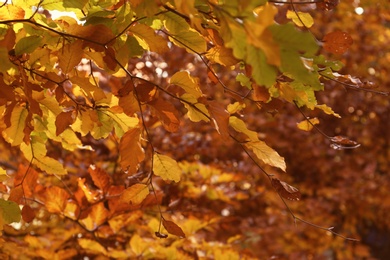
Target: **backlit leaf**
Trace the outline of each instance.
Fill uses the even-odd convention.
[[[144,160],[145,156],[144,150],[141,146],[140,141],[140,136],[141,132],[140,128],[133,128],[126,132],[122,137],[119,144],[119,152],[121,156],[120,162],[121,168],[130,172],[131,173],[135,173],[138,168],[139,163]]]
[[[95,254],[98,254],[107,255],[107,250],[100,244],[97,241],[85,238],[79,238],[78,241],[78,245],[79,243],[80,247],[86,250]]]
[[[147,104],[152,107],[155,114],[157,115],[165,129],[170,132],[175,132],[179,129],[180,125],[179,116],[178,112],[174,106],[170,103],[160,98],[152,101]]]
[[[245,134],[251,141],[259,141],[258,136],[256,132],[249,130],[246,126],[245,122],[238,118],[234,116],[230,116],[229,120],[229,124],[232,128],[238,132]]]
[[[278,193],[279,195],[286,199],[295,201],[300,200],[301,196],[301,194],[298,189],[276,178],[272,178],[271,183],[273,184],[272,185]]]
[[[149,189],[147,185],[143,184],[135,184],[131,186],[124,191],[123,192],[120,198],[123,202],[129,203],[135,205],[137,205],[141,203],[146,197],[149,193]]]
[[[55,186],[52,186],[45,189],[45,205],[47,210],[52,213],[62,213],[66,206],[68,198],[69,200],[70,195],[63,189],[59,187]]]
[[[80,62],[83,56],[82,48],[83,42],[82,43],[81,39],[70,44],[65,45],[61,50],[60,48],[58,55],[58,59],[59,65],[62,70],[63,73],[67,73],[74,69]]]
[[[136,25],[129,28],[129,31],[132,32],[135,37],[136,37],[140,44],[144,49],[148,49],[153,52],[156,52],[161,54],[169,50],[167,44],[166,40],[161,36],[156,34],[154,30],[150,27],[146,25],[142,24],[136,24]]]
[[[6,170],[1,167],[0,168],[0,182],[2,182],[8,179],[9,179],[9,177],[6,172]]]
[[[348,33],[344,32],[338,30],[327,34],[325,36],[323,39],[324,44],[323,46],[326,51],[336,54],[342,54],[346,52],[353,43],[353,41],[351,37]]]
[[[57,136],[64,132],[66,128],[67,128],[74,122],[73,115],[73,111],[70,111],[66,112],[61,112],[61,113],[57,115],[55,122],[56,128],[56,134]]]
[[[319,122],[318,118],[312,118],[310,119],[304,120],[298,123],[297,122],[297,127],[302,130],[305,131],[311,131],[313,129],[313,125],[319,124]],[[309,121],[311,122],[308,122]]]
[[[229,127],[228,129],[229,123],[229,118],[230,114],[229,113],[224,106],[224,105],[214,100],[215,101],[209,101],[207,107],[210,113],[213,120],[214,125],[216,129],[221,136],[226,139],[229,137]]]
[[[325,104],[321,104],[323,105],[316,105],[315,107],[319,109],[320,109],[327,114],[332,115],[336,117],[341,118],[341,116],[333,111],[333,109]]]
[[[202,94],[202,92],[199,86],[198,79],[193,77],[186,71],[181,71],[176,73],[172,76],[170,80],[170,84],[176,85],[180,87],[184,90],[186,91],[186,93],[190,94],[196,98],[200,97]]]
[[[168,181],[170,181],[179,182],[181,177],[182,172],[176,161],[168,156],[156,153],[153,156],[153,173],[158,176],[160,176],[163,180]]]
[[[23,142],[24,134],[23,130],[24,130],[26,123],[26,119],[28,114],[28,110],[24,107],[20,106],[15,106],[12,112],[10,122],[11,120],[11,126],[3,131],[2,130],[2,134],[6,141],[10,143],[13,147],[19,145]]]
[[[301,12],[297,12],[290,10],[288,10],[286,16],[287,18],[292,19],[292,20],[297,26],[309,28],[314,24],[314,21],[312,17],[309,13]]]
[[[175,235],[179,237],[184,238],[186,237],[182,229],[175,223],[174,222],[163,219],[162,218],[162,223],[165,229],[167,230],[169,234]]]
[[[200,102],[193,96],[189,94],[185,94],[181,96],[181,99],[185,100],[187,102],[183,102],[184,105],[188,112],[187,114],[190,120],[194,122],[198,122],[202,120],[209,123],[210,119],[209,120],[210,115],[208,109],[207,110],[206,105]]]
[[[91,231],[95,230],[105,222],[106,222],[107,218],[108,218],[109,214],[108,210],[106,209],[103,202],[99,202],[101,203],[94,204],[89,210],[90,210],[87,217],[79,221],[85,226],[85,228]]]
[[[169,37],[170,40],[177,45],[184,48],[190,53],[202,53],[206,52],[207,48],[206,42],[204,38],[196,31],[195,31],[191,29],[189,30],[184,32],[184,31],[174,35],[170,36]]]
[[[26,53],[30,53],[36,50],[39,45],[40,47],[43,38],[39,36],[35,35],[31,36],[28,36],[19,40],[16,44],[15,47],[15,55],[20,55]]]
[[[286,164],[283,157],[282,157],[274,150],[265,143],[263,141],[257,140],[259,141],[251,141],[244,144],[248,149],[252,150],[256,157],[265,163],[272,166],[277,167],[283,170],[284,171],[286,171]]]
[[[103,192],[107,192],[110,186],[110,183],[111,179],[107,172],[100,168],[94,165],[90,165],[90,166],[88,169],[88,173],[90,174],[93,181],[95,185],[96,186],[102,190]]]
[[[358,142],[351,140],[347,137],[343,136],[333,136],[335,137],[331,137],[330,140],[332,142],[331,147],[335,149],[352,149],[357,148],[361,145]]]
[[[3,3],[0,9],[0,20],[8,20],[19,19],[23,19],[25,14],[25,11],[21,7],[9,4],[5,5],[4,7]]]

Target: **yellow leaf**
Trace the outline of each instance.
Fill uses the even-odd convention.
[[[139,163],[144,160],[145,156],[144,150],[141,146],[140,142],[140,138],[141,130],[138,128],[133,128],[126,132],[122,137],[120,141],[119,148],[119,152],[121,157],[120,162],[122,169],[129,171],[131,173],[135,173],[138,168]]]
[[[107,255],[107,251],[106,250],[102,245],[97,242],[93,240],[84,238],[79,238],[78,241],[79,245],[84,249],[88,251],[96,254],[97,253],[105,255]]]
[[[314,23],[314,21],[312,17],[309,13],[301,12],[297,12],[290,10],[288,10],[286,16],[288,19],[292,19],[292,20],[297,26],[302,27],[311,28]]]
[[[124,191],[121,196],[120,199],[124,202],[136,205],[141,203],[146,197],[149,193],[149,190],[147,185],[143,184],[135,184],[131,186]]]
[[[238,118],[234,116],[230,116],[232,117],[229,117],[229,124],[232,128],[238,132],[245,134],[251,141],[259,141],[258,136],[256,132],[249,130],[246,126],[245,122]]]
[[[52,186],[47,188],[44,194],[45,194],[45,205],[47,210],[52,213],[59,213],[63,212],[66,207],[67,201],[70,196],[65,190],[61,188],[56,186]]]
[[[7,174],[5,169],[1,168],[0,169],[0,182],[7,180],[9,177]]]
[[[232,49],[226,48],[222,46],[218,46],[210,49],[205,55],[211,62],[218,63],[225,66],[232,66],[238,63],[238,60],[233,56],[233,52]]]
[[[148,247],[148,243],[146,243],[146,241],[141,238],[138,234],[133,234],[130,240],[130,246],[133,252],[137,255],[141,255],[146,251]]]
[[[105,207],[103,202],[99,202],[101,203],[96,204],[91,207],[87,217],[79,221],[85,226],[86,229],[90,231],[94,231],[106,221],[109,215],[108,211]]]
[[[254,141],[248,142],[244,144],[248,149],[252,150],[256,157],[265,163],[272,166],[277,167],[283,170],[284,171],[286,171],[286,165],[283,157],[280,156],[276,151],[271,148],[265,143],[264,142],[259,140],[260,141]]]
[[[196,53],[200,54],[205,52],[207,51],[207,47],[206,40],[196,31],[192,29],[189,30],[184,32],[184,31],[181,32],[177,34],[168,37],[175,44],[180,47],[182,47],[186,49],[188,53]]]
[[[312,118],[310,119],[304,120],[298,123],[297,122],[297,127],[302,130],[305,131],[311,131],[313,127],[313,125],[319,124],[319,122],[318,118]],[[307,121],[309,120],[310,122]]]
[[[2,5],[0,9],[0,20],[8,20],[19,19],[23,19],[25,15],[25,10],[20,7],[10,4],[6,4],[5,7],[3,3],[0,5]]]
[[[13,110],[12,109],[11,120],[10,118],[11,123],[10,127],[2,131],[3,136],[7,142],[8,142],[13,146],[15,146],[19,145],[23,142],[24,134],[25,122],[28,114],[28,110],[24,107],[20,106],[15,106]]]
[[[198,102],[198,101],[195,97],[190,94],[183,94],[180,98],[188,102],[183,102],[184,105],[188,112],[187,114],[190,120],[194,122],[198,122],[202,120],[206,122],[210,121],[209,116],[210,118],[210,115],[205,105],[205,104]]]
[[[74,42],[73,43],[64,45],[62,49],[59,50],[58,55],[58,64],[60,68],[61,68],[63,73],[67,73],[74,69],[80,62],[83,56],[83,41],[79,40],[78,40]]]
[[[146,25],[142,24],[137,24],[134,26],[129,27],[129,31],[133,33],[139,43],[144,49],[148,49],[153,52],[155,52],[161,54],[168,51],[169,49],[166,41],[162,36],[158,35],[156,35],[155,31],[150,27]]]
[[[198,98],[202,96],[202,92],[199,86],[198,79],[194,77],[193,77],[186,71],[181,71],[176,73],[172,76],[170,80],[170,84],[176,85],[180,87],[184,90],[186,91],[186,93],[190,94],[196,98]]]
[[[330,107],[325,104],[321,104],[323,105],[316,105],[315,107],[322,110],[323,111],[327,114],[332,115],[336,117],[341,118],[341,116],[333,111],[331,107]]]
[[[178,163],[173,159],[168,156],[155,153],[153,157],[153,172],[155,175],[160,176],[163,180],[168,181],[172,181],[176,182],[180,181],[180,179],[182,172],[178,165]]]

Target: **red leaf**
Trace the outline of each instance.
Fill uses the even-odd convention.
[[[324,38],[323,40],[324,44],[324,49],[328,51],[329,52],[336,54],[342,54],[348,50],[349,48],[353,43],[353,41],[351,37],[348,33],[340,31],[336,31],[334,32],[328,33]]]
[[[301,196],[301,194],[298,189],[276,178],[272,178],[271,183],[273,184],[272,185],[278,193],[279,195],[286,199],[291,200],[300,200]]]
[[[32,222],[35,217],[35,213],[33,209],[30,206],[26,205],[25,205],[22,210],[21,213],[23,220],[28,223]]]
[[[164,227],[170,234],[178,236],[184,238],[186,237],[184,233],[180,227],[176,224],[174,222],[163,219],[162,218],[162,223]]]

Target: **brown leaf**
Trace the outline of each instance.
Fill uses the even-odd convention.
[[[33,209],[30,206],[26,205],[24,206],[23,207],[21,213],[23,220],[28,223],[32,222],[35,217],[35,213]]]
[[[276,178],[272,178],[271,183],[272,185],[278,193],[281,196],[286,199],[295,201],[296,200],[300,200],[301,196],[301,194],[298,189]]]
[[[323,46],[326,51],[336,54],[342,54],[348,50],[349,48],[353,43],[353,41],[351,37],[348,33],[340,31],[337,31],[326,34],[323,40],[324,44]]]
[[[115,71],[116,65],[117,67],[117,62],[115,58],[116,54],[115,50],[111,47],[110,47],[105,50],[105,57],[104,55],[103,60],[107,66],[110,70]]]
[[[360,144],[355,141],[351,140],[347,137],[343,136],[333,136],[335,137],[331,137],[330,140],[332,143],[331,147],[335,149],[351,149],[356,148],[360,146]]]
[[[23,189],[24,196],[29,197],[31,197],[38,182],[38,173],[34,168],[30,167],[20,164],[18,168],[18,170],[14,179],[14,187],[21,185]]]
[[[207,109],[208,109],[212,119],[215,127],[219,134],[225,139],[229,138],[229,118],[230,114],[229,113],[226,109],[224,105],[217,101],[213,100],[211,101],[207,101]]]
[[[180,127],[179,114],[175,107],[170,103],[160,98],[152,101],[147,104],[152,107],[154,112],[160,120],[162,124],[165,129],[166,130],[170,132],[176,132],[179,128]]]
[[[339,0],[322,0],[324,1],[317,2],[316,5],[318,9],[323,10],[329,11],[334,9],[339,3]]]
[[[269,100],[270,95],[268,91],[269,90],[264,87],[256,84],[252,84],[253,91],[252,93],[252,97],[254,101],[256,101],[265,102]]]
[[[66,128],[73,124],[74,120],[73,115],[73,111],[70,111],[66,112],[61,112],[61,113],[57,115],[55,123],[56,127],[56,134],[57,136],[64,132]]]
[[[147,83],[141,83],[136,86],[137,97],[141,103],[147,103],[151,101],[156,98],[157,93],[157,89],[153,84]]]
[[[129,173],[135,173],[138,168],[139,163],[144,160],[145,156],[144,150],[141,146],[140,141],[140,136],[141,132],[140,128],[133,128],[126,132],[122,137],[119,144],[119,152],[121,157],[120,162],[121,167],[126,171],[129,171]]]
[[[111,179],[107,172],[100,168],[95,166],[96,165],[90,165],[90,166],[88,169],[89,174],[90,174],[93,181],[95,185],[96,186],[102,190],[105,194],[107,192],[110,186],[110,181]]]
[[[162,223],[164,227],[170,234],[178,236],[184,238],[186,237],[184,233],[180,227],[176,224],[174,222],[163,219],[162,218]]]

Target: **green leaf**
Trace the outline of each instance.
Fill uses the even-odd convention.
[[[244,86],[251,90],[252,88],[252,86],[250,78],[249,78],[245,75],[243,73],[239,73],[236,77],[236,81],[238,81],[242,87],[243,86]]]
[[[182,47],[186,49],[188,53],[196,53],[200,54],[206,52],[207,50],[207,45],[205,40],[198,32],[191,29],[187,31],[183,31],[177,34],[172,34],[169,38],[173,43],[180,47]]]
[[[19,222],[21,219],[21,212],[18,204],[12,201],[8,201],[3,199],[0,199],[0,230],[1,230],[4,224],[9,224],[15,222]]]
[[[182,172],[176,161],[168,156],[155,153],[153,157],[153,173],[158,176],[160,176],[163,180],[168,181],[170,181],[179,182]]]
[[[26,53],[32,53],[36,48],[40,46],[43,38],[39,36],[33,35],[34,36],[29,36],[21,39],[16,43],[15,48],[15,55],[18,55],[16,56]]]
[[[271,148],[265,143],[264,142],[259,140],[260,141],[252,141],[244,144],[248,149],[252,150],[256,157],[265,163],[272,166],[277,167],[283,170],[284,171],[286,171],[286,165],[283,157],[280,156],[276,151]]]
[[[252,76],[257,84],[267,86],[265,87],[270,87],[274,84],[276,80],[277,72],[276,67],[268,64],[265,54],[262,50],[254,46],[248,45],[247,50],[248,50],[246,59],[246,62],[252,66]]]

